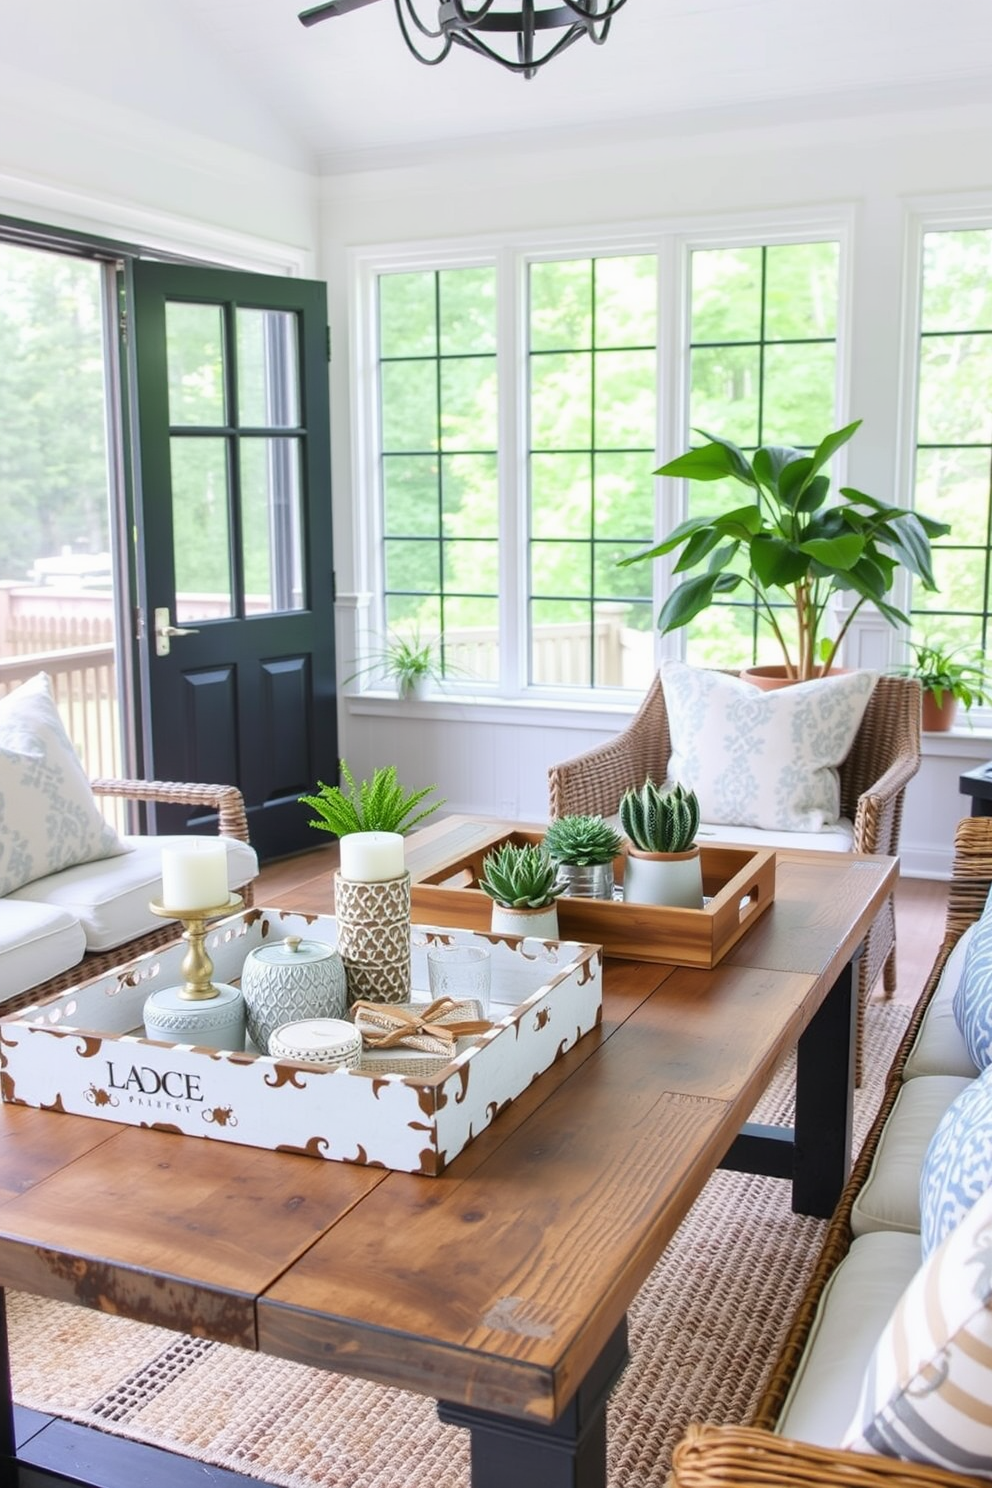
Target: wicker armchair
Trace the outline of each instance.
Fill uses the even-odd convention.
[[[823,1289],[851,1245],[850,1215],[854,1200],[867,1177],[881,1133],[900,1088],[902,1068],[951,950],[965,929],[980,916],[992,883],[992,818],[967,818],[958,824],[944,938],[934,966],[890,1070],[882,1103],[828,1228],[820,1256],[750,1425],[693,1425],[675,1449],[669,1488],[805,1488],[830,1482],[842,1488],[975,1488],[988,1480],[890,1458],[810,1445],[774,1435],[775,1427],[808,1340]]]
[[[852,749],[839,770],[841,812],[854,822],[854,851],[895,856],[898,852],[905,788],[919,768],[921,691],[916,679],[881,677],[874,688]],[[549,770],[550,820],[569,814],[616,814],[624,790],[641,785],[648,776],[659,782],[665,779],[671,746],[662,682],[656,678],[633,720],[615,739]],[[860,963],[860,994],[862,1003],[881,972],[887,995],[896,987],[894,906],[890,898],[870,929]]]
[[[90,782],[95,796],[141,802],[154,802],[181,805],[209,812],[216,811],[218,834],[249,842],[247,815],[241,790],[229,785],[126,780],[122,779],[96,779]],[[2,1011],[5,1016],[103,973],[146,952],[175,940],[178,933],[176,924],[165,920],[162,926],[110,950],[88,953],[75,966],[20,994],[4,1001]],[[253,886],[250,882],[238,887],[247,907],[253,904]]]

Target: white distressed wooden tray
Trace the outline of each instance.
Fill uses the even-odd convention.
[[[516,1097],[602,1019],[602,949],[574,942],[547,942],[417,925],[411,931],[413,1000],[427,1000],[426,946],[439,939],[453,943],[485,942],[492,952],[492,1030],[460,1045],[450,1062],[429,1076],[339,1069],[331,1070],[244,1052],[224,1052],[150,1041],[142,1033],[142,1006],[151,991],[180,982],[181,943],[149,954],[38,1005],[0,1019],[0,1084],[4,1101],[199,1137],[435,1176]],[[206,941],[218,981],[236,982],[249,950],[292,934],[337,944],[335,918],[253,908],[216,924]]]

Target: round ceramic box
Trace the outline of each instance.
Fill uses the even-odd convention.
[[[330,1067],[357,1068],[361,1062],[362,1050],[362,1036],[352,1023],[337,1019],[309,1019],[286,1024],[273,1031],[269,1040],[269,1054],[273,1057],[316,1063]]]
[[[248,1036],[261,1052],[270,1052],[269,1041],[273,1031],[281,1025],[300,1020],[342,1018],[346,1008],[346,985],[344,965],[336,949],[326,943],[290,936],[281,942],[256,948],[245,958],[240,983],[245,1003]]]

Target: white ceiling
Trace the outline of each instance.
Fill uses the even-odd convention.
[[[703,123],[732,127],[760,111],[776,110],[784,121],[830,113],[992,100],[992,0],[628,0],[601,49],[581,40],[529,82],[459,49],[437,68],[425,68],[407,54],[390,0],[305,29],[296,14],[314,0],[87,0],[36,0],[5,18],[4,64],[50,77],[62,87],[97,93],[102,103],[136,109],[179,126],[328,171],[378,164],[485,139],[532,144],[536,130],[545,138],[682,130]]]

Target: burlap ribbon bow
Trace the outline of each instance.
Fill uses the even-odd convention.
[[[370,1049],[381,1050],[402,1046],[434,1054],[450,1054],[457,1039],[476,1035],[488,1031],[493,1025],[487,1020],[463,1016],[475,1004],[461,1003],[445,996],[422,1007],[355,1001],[352,1009],[356,1026],[362,1034],[364,1045]]]

